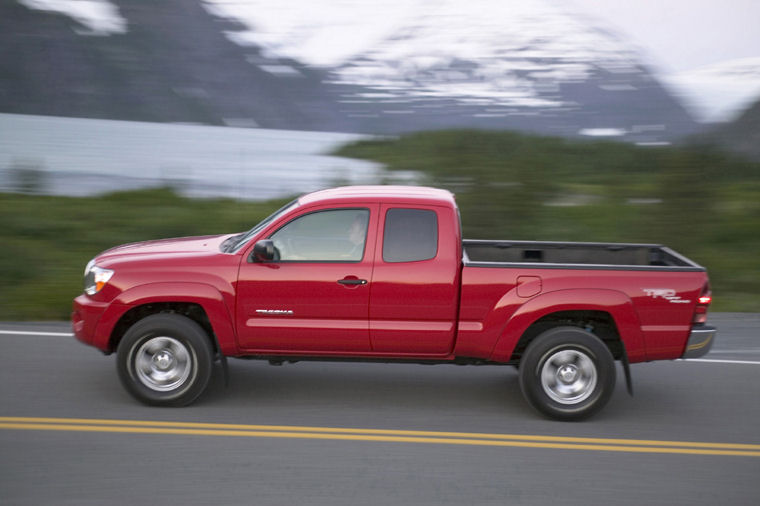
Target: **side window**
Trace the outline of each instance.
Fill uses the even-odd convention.
[[[270,237],[273,242],[280,261],[337,262],[359,262],[363,257],[369,218],[369,209],[337,209],[317,212],[304,215],[286,224]]]
[[[383,248],[383,261],[388,262],[410,262],[433,259],[436,255],[438,247],[438,225],[436,212],[429,210],[396,208],[387,210],[385,221]]]

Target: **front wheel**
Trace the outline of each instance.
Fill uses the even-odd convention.
[[[140,401],[150,405],[167,406],[182,406],[190,404],[202,394],[209,382],[213,365],[213,352],[210,341],[206,333],[197,323],[181,315],[164,313],[146,317],[136,323],[127,331],[118,347],[117,366],[120,380],[127,391]]]
[[[606,345],[593,334],[577,327],[556,327],[545,332],[535,338],[528,347],[520,363],[519,374],[520,386],[525,398],[534,408],[550,417],[561,420],[576,420],[586,418],[600,410],[609,400],[614,389],[616,377],[614,359]]]

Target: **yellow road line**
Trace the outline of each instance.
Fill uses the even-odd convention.
[[[148,421],[64,418],[0,417],[0,429],[15,430],[69,431],[82,432],[191,435],[239,437],[293,438],[304,439],[365,441],[464,445],[481,446],[539,448],[644,453],[740,456],[760,457],[760,444],[741,444],[621,439],[475,433],[315,427],[224,424]]]
[[[260,431],[274,431],[332,433],[436,437],[475,438],[503,440],[520,440],[554,442],[629,445],[692,447],[724,449],[760,450],[760,444],[743,444],[648,440],[550,436],[479,433],[403,430],[342,428],[322,427],[255,425],[185,422],[148,421],[100,419],[66,418],[8,417],[0,417],[0,422],[21,423],[65,424],[100,425],[111,426],[160,427],[202,429]]]

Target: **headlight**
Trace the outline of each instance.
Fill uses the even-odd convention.
[[[85,270],[84,279],[84,290],[87,295],[94,295],[100,291],[110,279],[115,272],[112,270],[101,268],[94,264],[94,259],[88,263],[88,264]]]

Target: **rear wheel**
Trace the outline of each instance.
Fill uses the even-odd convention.
[[[213,352],[210,341],[206,333],[198,324],[186,317],[168,313],[149,316],[137,322],[127,331],[118,347],[117,366],[120,380],[127,391],[137,399],[149,405],[182,406],[190,404],[200,396],[208,385],[213,365]]]
[[[519,375],[521,389],[526,399],[534,408],[550,417],[561,420],[576,420],[589,417],[601,409],[609,400],[614,389],[616,377],[614,359],[606,345],[593,334],[577,327],[557,327],[540,334],[529,345],[520,362]]]

